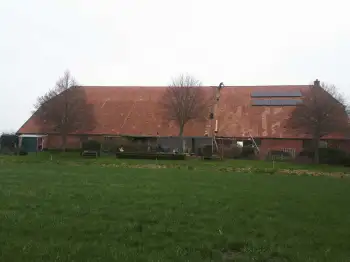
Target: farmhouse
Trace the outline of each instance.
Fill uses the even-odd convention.
[[[215,128],[217,128],[216,136],[241,141],[254,140],[263,155],[272,150],[290,150],[296,153],[300,152],[306,144],[310,142],[310,136],[287,129],[286,125],[291,113],[297,105],[301,103],[304,95],[310,87],[309,85],[295,85],[291,86],[226,86],[220,92],[220,98],[217,102],[213,119],[209,118],[205,121],[192,121],[185,126],[184,135],[189,147],[195,148],[201,143],[208,142]],[[178,128],[175,123],[165,120],[162,113],[162,109],[159,103],[166,87],[117,87],[85,86],[84,89],[87,104],[91,105],[96,123],[91,130],[77,130],[67,137],[67,148],[79,148],[85,139],[94,139],[102,141],[121,136],[128,136],[151,139],[155,138],[159,139],[168,146],[172,147],[171,138],[175,139],[178,134]],[[60,136],[33,115],[23,125],[17,132],[22,138],[31,137],[40,137],[41,148],[58,148],[61,144]],[[326,143],[342,149],[349,148],[350,142],[349,137],[335,136],[326,137]],[[216,87],[205,87],[206,92],[216,101],[215,94]]]

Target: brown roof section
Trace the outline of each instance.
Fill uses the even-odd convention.
[[[95,118],[97,122],[96,127],[88,134],[100,134],[111,135],[115,134],[132,135],[147,135],[174,136],[178,135],[178,129],[175,123],[167,121],[163,118],[159,102],[166,87],[84,87],[88,103],[93,105]],[[305,92],[310,86],[247,86],[225,87],[221,90],[221,95],[216,114],[216,119],[218,119],[219,131],[218,135],[230,137],[262,137],[285,138],[301,138],[306,136],[289,131],[285,129],[286,121],[294,107],[292,106],[275,106],[271,107],[259,106],[251,106],[251,92],[258,91],[298,91]],[[185,127],[184,136],[203,136],[208,122],[190,122]],[[19,130],[18,133],[42,133],[42,126],[36,122],[33,115]],[[208,94],[213,94],[213,87],[206,87]],[[88,132],[78,129],[76,133],[82,134]],[[45,133],[53,132],[46,128]]]

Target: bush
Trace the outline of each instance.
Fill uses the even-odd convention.
[[[4,147],[11,148],[11,149],[16,147],[17,146],[18,146],[19,141],[19,137],[17,135],[13,134],[2,134],[0,138],[0,148],[6,148]]]
[[[0,153],[3,154],[11,155],[12,154],[16,154],[17,149],[19,141],[19,137],[17,135],[13,134],[2,134],[0,137]]]
[[[243,146],[242,149],[242,151],[239,157],[242,158],[247,158],[245,159],[249,158],[250,159],[255,157],[256,156],[255,149],[253,146]]]
[[[53,154],[57,153],[61,153],[63,152],[62,149],[58,148],[51,148],[53,149],[44,148],[43,150],[44,152],[48,152]],[[80,153],[82,150],[79,148],[66,148],[64,152],[71,152],[75,153],[73,152]]]
[[[321,164],[338,165],[343,165],[350,166],[350,156],[344,151],[338,149],[330,148],[320,148],[319,151],[319,160]],[[304,150],[299,153],[299,157],[307,157],[311,159],[315,158],[314,157],[314,152],[310,150]]]
[[[349,155],[345,152],[341,150],[337,149],[325,148],[321,148],[319,152],[320,159],[320,163],[322,163],[332,165],[345,165],[349,160]]]
[[[22,156],[28,155],[28,152],[22,148],[21,148],[18,153],[21,157]]]
[[[116,153],[116,155],[117,158],[128,159],[147,159],[170,160],[185,160],[185,155],[183,154],[170,154],[158,153],[138,153],[132,152],[134,153],[128,152],[120,152]]]
[[[99,141],[93,140],[90,140],[83,142],[82,147],[82,151],[98,151],[98,153],[101,149],[101,143]]]
[[[107,140],[102,143],[102,151],[108,153],[115,153],[119,151],[120,143],[116,142],[118,141],[110,140],[112,141]]]
[[[206,158],[211,158],[212,156],[213,148],[212,150],[212,145],[204,145],[198,148],[198,155],[203,157]]]
[[[295,163],[298,164],[308,165],[313,163],[313,162],[312,158],[305,156],[300,156],[298,155],[295,159]]]
[[[313,158],[314,156],[314,152],[313,152],[310,150],[305,150],[301,151],[298,155],[300,157],[304,157]]]
[[[12,155],[16,153],[14,149],[13,148],[5,147],[1,147],[0,152],[0,154],[8,155]]]
[[[226,158],[239,158],[241,156],[242,152],[242,147],[236,146],[238,145],[234,145],[230,147],[224,147],[220,153],[223,152],[223,157]]]

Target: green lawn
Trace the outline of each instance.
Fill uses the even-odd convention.
[[[163,261],[318,261],[350,261],[350,211],[349,207],[350,193],[350,178],[321,177],[272,174],[221,172],[213,168],[216,163],[186,162],[173,167],[158,169],[146,169],[110,166],[111,159],[100,165],[101,160],[76,160],[76,166],[61,159],[50,161],[30,157],[0,158],[0,261]],[[232,161],[219,164],[227,166],[236,164]],[[191,164],[195,168],[186,168]]]

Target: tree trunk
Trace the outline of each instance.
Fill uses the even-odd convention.
[[[66,151],[66,147],[67,135],[66,134],[62,134],[62,138],[61,136],[62,140],[61,149],[64,153]]]
[[[319,156],[319,146],[320,138],[318,135],[316,138],[315,136],[314,143],[314,162],[315,164],[319,164],[320,161]]]
[[[180,147],[181,152],[179,153],[184,153],[184,142],[183,137],[184,125],[180,125],[179,132],[179,136],[181,145],[181,149]]]
[[[182,137],[183,136],[184,126],[185,125],[180,125],[179,130],[179,137]]]

